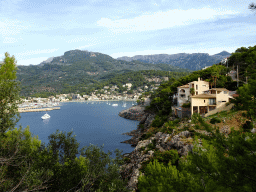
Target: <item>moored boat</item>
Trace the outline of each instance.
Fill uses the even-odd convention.
[[[46,113],[46,114],[41,117],[43,120],[46,119],[50,118],[50,115]]]

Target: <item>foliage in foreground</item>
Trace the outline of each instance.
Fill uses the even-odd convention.
[[[123,164],[123,160],[121,158],[121,153],[117,148],[115,151],[117,157],[113,160],[110,156],[112,152],[104,153],[103,149],[93,145],[87,147],[83,147],[80,151],[80,156],[77,158],[79,144],[71,132],[65,133],[57,131],[57,132],[49,136],[49,143],[46,147],[37,137],[32,137],[28,127],[23,130],[21,126],[19,129],[10,130],[5,133],[6,137],[0,137],[1,142],[0,146],[1,150],[0,156],[3,164],[0,169],[1,173],[0,182],[1,180],[0,191],[9,191],[15,188],[18,190],[32,190],[57,191],[127,191],[126,186],[126,182],[122,180],[119,171],[119,167]]]
[[[196,137],[193,150],[187,157],[180,161],[179,165],[175,166],[170,163],[167,167],[156,161],[152,162],[146,167],[144,176],[140,175],[139,180],[138,187],[140,191],[219,191],[256,191],[256,179],[255,175],[256,167],[256,135],[249,132],[245,132],[242,128],[238,131],[232,130],[228,137],[220,133],[218,127],[216,131],[214,131],[210,124],[205,123],[203,119],[199,115],[195,114],[193,117],[195,122],[199,123],[209,132],[211,132],[212,136],[201,135],[202,141],[202,147],[198,142]]]

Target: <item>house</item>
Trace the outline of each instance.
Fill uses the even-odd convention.
[[[233,97],[229,95],[229,90],[228,90],[224,88],[214,88],[205,91],[201,94],[191,96],[191,116],[195,113],[205,114],[217,108],[219,108],[226,104],[231,98]]]
[[[182,104],[186,103],[190,101],[191,94],[190,91],[193,87],[194,91],[194,93],[195,95],[202,94],[204,91],[209,90],[209,82],[205,81],[203,81],[199,76],[198,81],[194,81],[189,83],[186,85],[184,85],[177,87],[177,94],[173,96],[175,97],[173,98],[177,98],[177,105],[178,107],[184,105]]]
[[[194,81],[189,83],[188,82],[190,90],[192,88],[193,88],[195,92],[195,95],[202,94],[204,91],[209,90],[209,82],[205,81],[204,81],[199,77],[198,76],[198,81]]]
[[[177,106],[181,106],[185,103],[189,101],[190,91],[189,84],[185,85],[184,85],[177,87]]]

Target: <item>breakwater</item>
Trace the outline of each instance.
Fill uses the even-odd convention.
[[[61,107],[56,107],[42,108],[37,108],[29,107],[26,107],[22,108],[18,108],[18,112],[20,113],[25,112],[37,112],[44,111],[59,110],[60,108]]]

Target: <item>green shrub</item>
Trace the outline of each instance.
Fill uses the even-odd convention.
[[[156,149],[156,140],[155,139],[151,141],[153,142],[151,143],[147,146],[147,151]]]
[[[145,140],[149,138],[154,134],[152,133],[148,133],[150,132],[144,134],[139,138],[140,142],[141,140]]]
[[[228,102],[224,105],[228,106],[230,103],[231,102]]]
[[[130,158],[126,157],[123,158],[123,159],[125,163],[130,163],[131,162]]]
[[[191,107],[191,103],[189,102],[190,103],[185,103],[181,106],[184,108],[190,108]]]
[[[249,121],[246,121],[244,125],[243,123],[243,130],[246,132],[250,132],[251,129],[253,129],[253,122]]]
[[[213,117],[210,121],[211,124],[220,123],[221,121],[219,118],[215,117]]]
[[[168,151],[163,151],[165,152],[157,151],[154,153],[154,159],[156,159],[160,162],[164,164],[166,167],[170,161],[172,165],[177,165],[177,162],[179,158],[177,150],[170,150]]]
[[[142,147],[138,150],[140,151],[144,151],[145,149],[145,147]]]
[[[159,151],[155,151],[153,157],[150,159],[146,161],[142,162],[140,170],[142,172],[144,172],[147,165],[151,162],[151,163],[155,160],[156,160],[161,163],[163,163],[164,166],[168,166],[169,162],[170,163],[173,165],[177,165],[179,157],[178,154],[177,150],[168,150],[170,151],[165,151],[163,152]]]
[[[163,119],[158,116],[155,116],[155,118],[152,123],[151,126],[154,127],[161,127],[163,125],[164,121]]]
[[[159,131],[161,132],[169,134],[172,134],[174,128],[168,127],[164,127]]]

